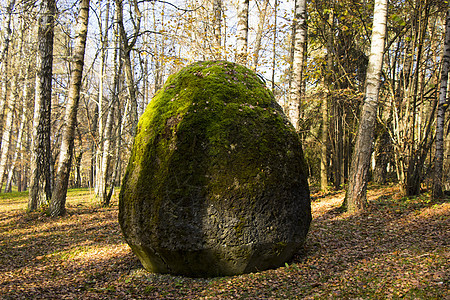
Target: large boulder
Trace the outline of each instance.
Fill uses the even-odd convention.
[[[207,61],[193,64],[172,75],[161,90],[154,97],[139,122],[131,156],[121,190],[119,204],[119,221],[126,241],[148,271],[202,277],[242,274],[281,266],[297,252],[305,240],[311,220],[310,200],[307,179],[307,172],[298,135],[286,118],[271,92],[254,72],[237,64],[221,61]]]

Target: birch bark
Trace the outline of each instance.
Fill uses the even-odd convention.
[[[247,58],[248,36],[248,20],[249,4],[249,0],[240,0],[238,4],[238,10],[237,14],[238,20],[237,28],[236,55],[236,62],[243,65],[247,65]]]
[[[387,15],[387,0],[376,0],[375,2],[372,34],[371,49],[366,78],[365,96],[356,140],[354,152],[352,158],[349,182],[346,197],[344,201],[344,205],[349,212],[359,212],[365,210],[367,203],[366,195],[367,191],[367,180],[372,150],[373,135],[376,119],[378,103],[378,97],[380,85],[380,79],[383,61],[383,55],[385,43]]]
[[[442,184],[444,147],[444,134],[445,112],[448,105],[448,102],[446,98],[448,87],[448,74],[450,70],[450,6],[448,7],[446,19],[446,30],[444,44],[444,50],[442,62],[441,77],[439,99],[436,126],[436,142],[434,179],[433,184],[433,198],[443,198]]]
[[[32,146],[30,164],[31,175],[30,178],[30,188],[28,206],[28,211],[33,211],[42,205],[47,205],[51,197],[51,153],[50,132],[52,81],[53,48],[54,28],[56,9],[56,5],[55,0],[43,0],[41,3],[39,20],[38,21],[38,44],[36,68],[37,72],[36,77],[36,85],[32,141]]]
[[[89,6],[90,0],[81,0],[79,14],[77,20],[76,34],[72,60],[73,66],[71,74],[69,86],[68,101],[65,114],[66,125],[63,132],[63,136],[61,144],[59,158],[55,187],[50,204],[49,211],[51,216],[61,216],[65,214],[65,205],[69,178],[73,154],[75,131],[77,123],[77,117],[81,86],[85,52],[87,31],[88,27]]]
[[[306,20],[306,0],[296,0],[295,3],[294,30],[295,34],[294,39],[293,67],[292,71],[293,75],[289,93],[288,110],[287,114],[291,122],[296,130],[299,131],[299,121],[301,100],[302,78],[304,59],[304,51],[306,40],[307,27]]]

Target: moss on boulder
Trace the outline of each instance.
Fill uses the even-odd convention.
[[[155,95],[139,122],[131,156],[121,190],[119,204],[119,221],[126,241],[148,271],[204,277],[241,274],[280,266],[294,254],[304,243],[311,219],[310,202],[306,168],[298,136],[262,80],[252,71],[239,65],[223,61],[206,61],[193,64],[170,76],[163,88]]]

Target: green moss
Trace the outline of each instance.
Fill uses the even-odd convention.
[[[264,170],[246,168],[248,160],[261,159],[253,156],[270,157],[281,149],[272,147],[275,138],[281,140],[286,137],[283,133],[286,129],[281,110],[274,105],[273,95],[255,73],[239,65],[222,61],[207,61],[194,64],[169,77],[166,83],[151,102],[139,122],[133,151],[127,173],[131,173],[137,168],[149,170],[146,176],[129,179],[137,182],[131,186],[140,186],[143,182],[152,184],[156,199],[161,199],[165,189],[160,183],[177,174],[181,177],[190,176],[193,181],[188,184],[195,186],[204,186],[208,179],[193,175],[204,173],[206,167],[211,175],[228,167],[229,161],[223,157],[238,151],[243,155],[233,160],[234,169],[240,173],[223,176],[210,187],[212,193],[222,190],[224,185],[229,185],[234,178],[252,178],[263,174]],[[208,167],[199,161],[191,161],[190,165],[185,165],[186,157],[199,151],[212,158]],[[270,128],[263,135],[254,129],[260,127]],[[139,199],[141,195],[137,191],[135,199]],[[180,192],[193,192],[181,188]],[[176,174],[168,174],[170,169]],[[178,166],[179,160],[184,162]]]
[[[271,92],[254,72],[237,64],[220,61],[207,61],[193,64],[172,75],[152,100],[138,123],[134,144],[119,198],[119,219],[126,237],[130,235],[151,241],[167,238],[167,231],[182,236],[191,236],[188,242],[203,244],[205,234],[201,232],[202,216],[196,209],[214,206],[218,211],[230,213],[239,219],[234,227],[237,239],[245,235],[250,223],[246,214],[257,206],[258,200],[275,191],[280,186],[287,186],[281,192],[290,191],[284,179],[293,177],[292,181],[305,181],[302,185],[307,189],[305,168],[299,139],[294,129],[286,119]],[[193,226],[198,226],[197,230],[169,225],[165,228],[160,228],[162,219],[173,218],[173,224],[183,219]],[[133,232],[135,224],[123,225],[127,222],[137,222],[146,227]],[[139,237],[146,231],[150,236]],[[126,214],[135,216],[130,219]]]

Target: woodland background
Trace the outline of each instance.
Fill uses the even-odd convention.
[[[448,299],[450,282],[448,249],[450,204],[444,195],[433,195],[437,181],[442,190],[450,190],[449,123],[446,117],[448,67],[450,43],[449,2],[442,0],[392,0],[388,2],[386,34],[384,40],[383,63],[379,83],[373,141],[369,143],[370,165],[362,190],[368,189],[366,205],[357,214],[341,209],[350,176],[351,157],[355,154],[358,125],[366,120],[359,115],[366,102],[365,89],[374,25],[374,2],[381,5],[385,0],[310,0],[306,1],[256,0],[225,1],[219,0],[72,0],[5,0],[0,2],[0,137],[0,298],[67,299],[181,299]],[[138,117],[168,76],[191,62],[205,59],[224,59],[245,64],[260,74],[298,130],[309,167],[313,219],[305,246],[300,253],[280,268],[238,276],[201,279],[150,273],[144,270],[123,239],[117,220],[117,191],[126,167]],[[67,174],[67,186],[61,183]]]
[[[50,114],[46,126],[49,138],[48,189],[55,187],[64,129],[68,122],[65,110],[71,97],[69,90],[71,75],[76,66],[76,25],[82,3],[89,5],[89,18],[83,74],[80,82],[79,97],[73,134],[73,158],[70,162],[69,187],[88,187],[93,189],[100,202],[108,205],[112,186],[119,186],[126,166],[138,117],[168,76],[193,61],[215,59],[237,61],[258,72],[272,89],[277,101],[290,113],[292,87],[299,89],[297,127],[308,164],[311,184],[319,186],[321,190],[342,189],[348,182],[351,160],[364,93],[373,21],[374,1],[365,0],[257,1],[188,0],[184,1],[123,0],[76,1],[61,0],[57,2],[52,29],[54,33]],[[399,182],[404,196],[418,195],[423,187],[432,186],[436,123],[448,2],[441,0],[391,0],[388,5],[387,29],[370,178],[376,183]],[[37,133],[33,131],[37,111],[38,69],[39,24],[48,1],[8,0],[1,8],[2,35],[1,50],[0,133],[2,137],[0,169],[2,192],[27,190],[34,170],[32,156],[34,152],[33,141]],[[449,187],[450,162],[448,158],[450,139],[446,120],[443,179],[444,189]],[[295,75],[295,51],[302,51],[303,65],[300,82]],[[305,22],[306,38],[299,49],[295,44],[300,22]],[[242,16],[248,21],[244,55],[241,50]],[[301,1],[307,6],[303,21],[294,9]],[[48,205],[48,195],[39,205]]]

